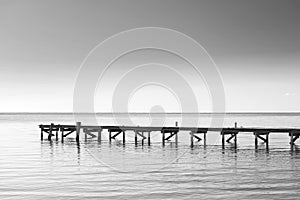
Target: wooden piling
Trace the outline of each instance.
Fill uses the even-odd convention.
[[[142,146],[144,146],[144,132],[142,130]]]
[[[194,134],[192,130],[190,133],[190,136],[191,144],[190,145],[192,149],[194,146]]]
[[[112,140],[111,135],[111,130],[109,128],[109,143],[111,143],[111,138]]]
[[[165,146],[165,133],[166,132],[162,131],[162,145]]]
[[[61,128],[61,140],[63,144],[64,141],[64,128]]]
[[[83,129],[85,142],[87,142],[87,129],[83,128],[85,129]]]
[[[269,147],[269,133],[267,133],[266,136],[266,141],[265,139],[266,145],[266,149],[270,148]]]
[[[98,138],[97,138],[99,143],[101,143],[101,135],[102,131],[101,127],[98,131]]]
[[[135,131],[135,144],[137,147],[137,131],[135,129],[134,133]]]
[[[292,130],[290,133],[290,145],[293,150],[294,143],[293,141],[294,137],[293,136],[294,134]]]
[[[49,128],[49,131],[48,140],[51,141],[52,133],[53,128],[54,124],[52,122]]]
[[[256,132],[254,133],[255,137],[255,147],[257,150],[258,146],[258,133]]]
[[[226,148],[225,147],[225,135],[224,131],[221,132],[222,138],[222,149]]]
[[[125,131],[122,131],[123,137],[123,145],[125,145]]]
[[[207,132],[202,133],[204,134],[203,138],[204,136],[204,146],[206,146],[206,136]]]
[[[58,126],[58,127],[56,131],[56,141],[58,141],[58,133],[60,125],[59,123]]]
[[[177,148],[178,145],[178,132],[176,132],[175,139],[175,144]],[[178,122],[176,120],[175,125],[177,128],[178,126]]]
[[[234,145],[236,149],[237,147],[237,134],[234,134]]]
[[[290,144],[292,151],[295,144],[295,141],[299,139],[300,137],[300,132],[299,131],[297,132],[291,131],[290,134]]]
[[[151,144],[150,131],[148,133],[148,139],[147,137],[148,141],[148,146],[152,145]]]
[[[80,134],[81,122],[76,122],[76,142],[79,142],[80,138]]]
[[[257,150],[258,146],[258,139],[262,140],[266,145],[267,150],[269,147],[269,132],[265,131],[258,131],[257,133],[257,131],[253,133],[255,136],[255,147]],[[265,135],[265,137],[262,136]]]
[[[44,131],[43,127],[41,127],[41,141],[43,141],[43,131]]]

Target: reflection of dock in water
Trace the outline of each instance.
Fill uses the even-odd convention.
[[[107,130],[109,137],[109,142],[116,139],[117,136],[121,135],[123,143],[124,145],[126,141],[126,134],[130,134],[134,133],[135,146],[140,142],[143,146],[146,142],[147,145],[151,145],[151,132],[161,132],[162,136],[162,145],[164,146],[166,142],[173,139],[176,145],[178,145],[178,134],[180,131],[184,132],[188,132],[190,136],[191,147],[193,147],[195,142],[199,142],[203,141],[203,145],[206,145],[206,139],[209,131],[214,132],[220,132],[222,139],[222,147],[225,148],[225,142],[231,142],[233,139],[234,146],[237,147],[237,137],[239,133],[251,133],[254,135],[255,147],[258,148],[258,141],[260,140],[264,142],[267,149],[269,146],[269,133],[287,133],[290,138],[290,145],[293,150],[295,142],[300,136],[300,129],[292,128],[240,128],[236,127],[228,128],[199,127],[161,127],[139,126],[85,126],[80,123],[82,122],[77,122],[76,125],[57,125],[53,124],[47,125],[39,125],[41,132],[41,139],[43,141],[44,133],[48,133],[48,140],[51,140],[53,136],[57,141],[59,138],[59,132],[61,132],[61,140],[63,143],[64,138],[68,136],[74,132],[76,135],[76,141],[79,142],[81,130],[83,131],[85,140],[86,142],[88,138],[97,138],[98,143],[101,143],[102,139],[103,130]]]

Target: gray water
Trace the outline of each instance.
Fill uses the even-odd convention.
[[[118,139],[111,144],[107,142],[106,133],[103,133],[103,142],[99,145],[96,140],[81,141],[78,146],[74,140],[74,135],[70,135],[63,144],[59,141],[40,141],[40,135],[39,124],[60,123],[75,124],[73,115],[61,114],[0,114],[0,199],[100,199],[253,199],[299,199],[300,185],[300,177],[299,173],[300,155],[298,150],[290,151],[288,134],[271,134],[269,150],[261,143],[258,150],[254,150],[254,139],[252,134],[238,134],[238,148],[234,149],[231,144],[227,144],[226,149],[222,151],[219,133],[209,133],[207,136],[209,140],[206,148],[201,142],[192,149],[189,147],[188,134],[183,132],[179,136],[179,144],[177,148],[171,141],[162,147],[159,133],[153,133],[152,146],[133,145],[132,134],[128,133],[126,146],[122,145]],[[248,127],[300,127],[300,115],[294,114],[231,114],[226,116],[224,126],[229,127],[237,121],[239,126]],[[149,115],[133,115],[134,121],[139,125],[149,125]],[[211,115],[191,115],[184,117],[200,119],[200,125],[208,126]],[[116,124],[112,115],[98,115],[97,117],[102,124]],[[174,125],[174,121],[180,121],[180,115],[166,115],[164,125]],[[152,116],[152,121],[161,122],[161,116]]]

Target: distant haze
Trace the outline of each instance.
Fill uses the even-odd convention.
[[[179,31],[193,38],[205,48],[218,66],[224,84],[226,99],[226,111],[231,112],[300,112],[300,0],[222,0],[218,1],[212,0],[203,1],[191,0],[134,0],[117,1],[111,0],[103,1],[53,0],[49,1],[39,0],[16,1],[6,0],[0,0],[0,81],[1,89],[0,112],[72,112],[73,106],[73,90],[75,81],[80,65],[89,52],[98,44],[107,38],[122,31],[139,27],[163,27]],[[181,109],[173,94],[157,86],[150,86],[136,92],[129,103],[129,111],[138,112],[148,112],[154,105],[160,105],[168,112],[177,112]],[[209,93],[201,83],[190,86],[194,89],[199,106],[199,111],[207,112],[211,111],[211,103],[209,99]],[[111,112],[111,96],[98,97],[95,93],[95,112]],[[102,84],[103,91],[109,92],[113,89]]]

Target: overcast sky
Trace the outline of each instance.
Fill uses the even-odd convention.
[[[147,1],[139,0],[75,1],[59,0],[55,1],[31,0],[24,1],[0,0],[0,72],[1,96],[0,112],[71,112],[73,108],[73,95],[74,85],[80,65],[89,52],[98,44],[113,35],[126,30],[141,27],[163,27],[179,31],[193,38],[204,47],[218,66],[224,84],[226,100],[226,111],[233,112],[251,112],[278,111],[295,112],[300,110],[300,0],[222,0],[218,1],[212,0],[203,1],[199,0],[155,0]],[[136,92],[129,106],[132,111],[146,111],[154,105],[160,104],[167,111],[178,111],[178,106],[171,93],[158,86],[150,86]],[[199,111],[210,111],[210,99],[200,92],[196,94],[199,106]],[[95,105],[96,111],[111,111],[111,96],[104,99],[97,99]],[[104,84],[104,90],[114,90]],[[197,89],[197,84],[190,86]],[[207,100],[200,102],[201,98]],[[168,78],[168,73],[163,74]]]

